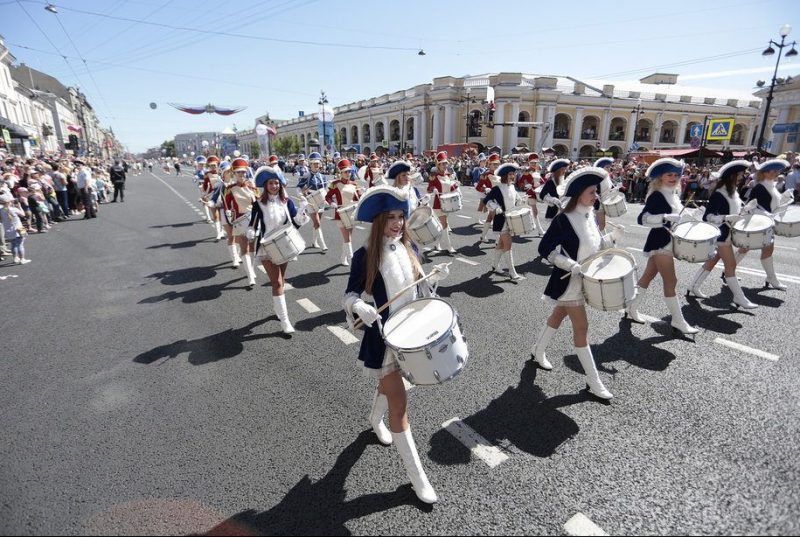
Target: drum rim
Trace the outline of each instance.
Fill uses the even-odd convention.
[[[264,236],[262,239],[262,243],[266,241],[272,237],[284,234],[289,234],[293,228],[296,231],[293,225],[290,224],[282,227],[268,235]]]
[[[403,350],[407,352],[417,352],[426,349],[431,346],[441,343],[443,339],[448,338],[448,332],[443,333],[440,337],[433,341],[424,345],[417,347],[397,347],[389,342],[386,332],[385,322],[381,328],[381,334],[387,346],[396,351]],[[452,322],[450,326],[450,332],[454,326],[458,326],[459,315],[457,309],[446,301],[437,297],[424,297],[412,301],[404,305],[387,319],[387,324],[392,317],[410,305],[422,301],[436,301],[441,302],[449,307],[453,314]]]

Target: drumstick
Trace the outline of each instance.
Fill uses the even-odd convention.
[[[695,195],[695,191],[692,191],[689,197],[686,201],[686,203],[681,211],[680,211],[679,215],[682,215],[685,210],[687,207],[687,205],[686,204],[693,203],[693,199]]]
[[[403,294],[410,289],[411,289],[420,283],[428,279],[435,274],[439,272],[440,269],[434,268],[431,273],[421,278],[410,284],[401,290],[376,311],[379,314],[387,308]],[[359,318],[353,326],[353,331],[363,325],[363,321]]]

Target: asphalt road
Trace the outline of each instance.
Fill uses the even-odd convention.
[[[549,311],[540,299],[550,269],[534,259],[538,239],[521,238],[515,246],[517,269],[528,278],[516,284],[489,272],[491,244],[477,245],[476,192],[466,188],[464,211],[450,222],[458,255],[439,293],[456,307],[469,342],[470,361],[463,375],[439,387],[416,387],[409,391],[411,424],[427,473],[441,500],[432,510],[416,502],[395,449],[379,446],[366,421],[373,387],[355,366],[358,343],[345,344],[328,327],[345,326],[340,302],[349,269],[338,266],[341,241],[332,221],[325,219],[328,255],[310,249],[289,266],[287,300],[296,335],[285,338],[274,315],[266,276],[258,271],[259,287],[247,291],[244,271],[231,268],[227,251],[197,214],[197,191],[189,177],[158,173],[129,178],[126,203],[102,205],[96,221],[72,220],[28,241],[29,266],[0,265],[5,348],[0,388],[0,534],[248,533],[255,534],[565,534],[567,522],[579,512],[611,534],[797,534],[800,530],[800,409],[797,320],[800,310],[800,239],[777,238],[776,270],[787,277],[788,291],[765,290],[756,254],[745,259],[740,276],[748,297],[761,306],[752,313],[733,309],[717,272],[705,284],[710,300],[683,302],[686,320],[703,328],[695,342],[673,336],[664,320],[633,326],[616,314],[590,310],[590,339],[603,381],[616,397],[609,406],[588,398],[567,322],[547,349],[554,371],[538,371],[529,360],[529,350]],[[622,247],[642,248],[647,230],[633,226],[637,205],[617,221],[628,226]],[[668,319],[657,279],[641,309],[655,319]],[[450,431],[477,433],[487,444],[472,451]],[[681,293],[697,266],[680,261],[678,268]],[[297,301],[304,298],[320,309],[310,314]],[[366,231],[358,230],[354,245],[366,239]],[[743,351],[725,346],[724,341],[746,346]],[[442,254],[430,257],[433,263],[451,258]]]

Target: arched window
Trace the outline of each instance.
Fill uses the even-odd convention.
[[[555,116],[553,135],[555,139],[570,139],[570,134],[571,118],[568,114],[560,113]]]
[[[530,135],[530,128],[527,126],[519,126],[517,129],[517,138],[528,138]],[[525,111],[521,111],[518,115],[517,120],[521,122],[530,122],[530,114]]]
[[[397,120],[391,120],[389,125],[390,137],[390,142],[400,141],[400,122]]]
[[[478,137],[482,136],[482,128],[481,123],[483,120],[483,113],[479,110],[476,109],[469,112],[469,128],[468,137]]]
[[[636,142],[650,142],[652,137],[653,123],[650,119],[642,118],[637,123],[635,139]]]
[[[339,132],[340,142],[341,145],[347,145],[347,129],[344,127],[342,127]]]
[[[677,143],[677,132],[679,127],[677,122],[669,120],[662,123],[659,139],[659,143],[667,143],[672,144]]]
[[[406,120],[405,135],[406,141],[410,141],[414,139],[414,119],[415,118],[411,117]]]
[[[626,119],[621,117],[614,117],[610,123],[609,129],[609,133],[608,137],[610,141],[621,141],[625,140],[626,135],[627,123],[628,123]]]
[[[743,145],[746,138],[746,130],[744,125],[740,124],[735,124],[733,130],[732,139],[731,137],[730,145]]]
[[[569,153],[569,151],[568,147],[562,144],[557,144],[552,147],[552,148],[558,158],[561,158],[568,157]]]
[[[354,126],[351,127],[351,133],[350,137],[351,143],[356,144],[357,144],[359,139],[358,134],[358,127],[354,125]]]
[[[591,145],[585,145],[580,148],[579,155],[580,158],[589,158],[594,156],[595,151],[595,147]]]
[[[371,141],[370,137],[371,135],[370,125],[365,123],[362,127],[362,143],[370,143]]]
[[[375,141],[378,145],[382,143],[382,142],[385,138],[384,126],[383,122],[379,122],[375,124],[376,130],[376,137]]]
[[[581,129],[581,140],[595,140],[598,138],[599,122],[598,118],[594,116],[588,116],[583,118]]]

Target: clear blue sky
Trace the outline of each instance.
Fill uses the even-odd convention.
[[[769,79],[775,59],[760,56],[770,38],[779,40],[778,27],[787,22],[794,27],[789,39],[800,37],[800,8],[795,0],[676,0],[659,3],[626,0],[600,3],[592,1],[535,2],[531,1],[434,1],[374,2],[291,0],[259,2],[252,0],[99,0],[55,1],[59,14],[48,13],[40,0],[0,0],[0,32],[18,60],[57,77],[67,85],[80,85],[99,114],[103,126],[111,126],[124,145],[137,153],[181,132],[220,130],[235,123],[239,128],[251,127],[255,117],[269,111],[272,118],[295,118],[298,111],[315,112],[321,88],[334,106],[430,82],[434,77],[504,71],[567,75],[588,78],[626,71],[641,71],[612,77],[608,80],[633,80],[657,70],[682,74],[681,84],[751,91],[757,79]],[[167,101],[193,105],[248,106],[247,110],[230,117],[185,114],[167,106]],[[781,75],[800,74],[800,61],[781,60]],[[325,44],[291,43],[247,38],[239,35]],[[195,32],[145,24],[137,21],[204,30]],[[681,65],[675,63],[710,58]],[[419,47],[428,55],[417,56]]]

